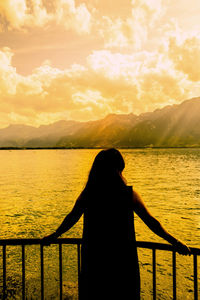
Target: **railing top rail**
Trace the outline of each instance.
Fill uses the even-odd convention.
[[[30,239],[26,238],[21,238],[23,239],[0,239],[0,246],[13,245],[28,245],[43,244],[41,239],[33,239],[35,238]],[[175,249],[172,245],[163,243],[152,242],[142,241],[137,241],[136,244],[137,247],[142,248],[152,249],[159,250],[174,251]],[[56,239],[51,243],[54,244],[73,244],[77,245],[82,243],[82,239],[80,238],[58,238],[60,239]],[[200,248],[190,247],[191,251],[191,254],[196,255],[200,255]]]
[[[153,242],[139,241],[136,242],[138,248],[144,248],[160,250],[174,251],[175,249],[175,247],[173,245],[169,244]],[[192,247],[190,247],[191,251],[191,254],[196,255],[200,255],[200,248]]]
[[[0,246],[7,245],[32,245],[41,244],[45,245],[46,244],[42,242],[42,239],[30,238],[32,239],[24,238],[21,239],[19,238],[15,239],[0,239]],[[82,243],[82,239],[80,238],[61,238],[53,240],[51,244],[80,244]]]

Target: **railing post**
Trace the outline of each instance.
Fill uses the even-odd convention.
[[[77,253],[78,267],[78,299],[80,299],[80,279],[81,265],[81,261],[80,257],[81,259],[80,250],[80,245],[78,242],[77,247]]]
[[[197,277],[198,279],[197,274],[197,256],[195,253],[193,256],[193,265],[194,271],[193,269],[194,273],[194,300],[198,300],[198,281]]]
[[[176,300],[176,253],[174,249],[172,253],[173,269],[173,300]]]
[[[60,300],[62,300],[62,244],[59,244],[59,276],[60,290]]]
[[[6,299],[6,245],[3,245],[3,299]]]
[[[22,299],[25,300],[25,247],[26,246],[22,245]]]
[[[41,270],[41,300],[45,299],[44,298],[44,268],[43,253],[43,246],[41,243],[40,248],[40,254]]]
[[[156,250],[154,249],[152,249],[152,257],[153,261],[152,259],[153,273],[153,300],[156,300]]]

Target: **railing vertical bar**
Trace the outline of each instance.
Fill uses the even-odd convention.
[[[153,272],[153,300],[156,300],[156,250],[154,249],[152,249],[152,256],[153,262],[152,260]]]
[[[198,281],[197,277],[198,279],[197,274],[197,255],[195,254],[193,255],[193,259],[194,275],[194,300],[198,300]]]
[[[173,267],[173,300],[176,300],[176,253],[173,249],[172,255]]]
[[[59,274],[60,290],[60,300],[62,300],[62,289],[63,285],[62,276],[62,245],[60,242],[59,247]]]
[[[78,242],[77,247],[77,254],[78,258],[77,256],[78,260],[78,294],[80,300],[80,279],[81,265],[81,260],[80,249],[80,245]]]
[[[6,245],[3,245],[3,299],[6,299]]]
[[[22,245],[22,299],[25,300],[25,247],[26,246]]]
[[[43,246],[41,243],[40,248],[40,254],[41,270],[41,300],[44,300],[44,263],[43,250]]]

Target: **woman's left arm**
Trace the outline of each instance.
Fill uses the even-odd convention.
[[[144,203],[142,199],[137,192],[133,191],[133,204],[134,210],[138,215],[151,230],[156,234],[167,241],[171,244],[175,246],[177,250],[180,254],[186,254],[184,255],[190,254],[190,249],[185,244],[178,240],[174,237],[168,232],[165,229],[157,219],[153,216],[151,214],[148,210]]]
[[[73,208],[70,213],[66,216],[60,226],[59,226],[55,232],[43,238],[42,237],[42,242],[49,244],[55,239],[57,238],[76,224],[82,215],[83,213],[83,203],[82,205],[83,200],[82,197],[83,197],[81,193],[80,195],[76,201],[76,202]]]

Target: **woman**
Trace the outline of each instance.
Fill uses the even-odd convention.
[[[103,150],[98,153],[91,168],[86,186],[78,198],[72,210],[66,217],[55,233],[48,236],[42,240],[46,243],[50,243],[73,226],[83,214],[84,215],[83,238],[81,253],[80,300],[93,300],[102,299],[106,300],[129,299],[140,299],[140,278],[137,251],[135,241],[134,216],[135,211],[138,215],[152,231],[176,247],[177,251],[182,254],[190,254],[190,249],[185,245],[176,239],[165,230],[156,218],[150,214],[140,196],[129,186],[127,186],[122,174],[125,164],[122,156],[118,150],[113,149]]]

